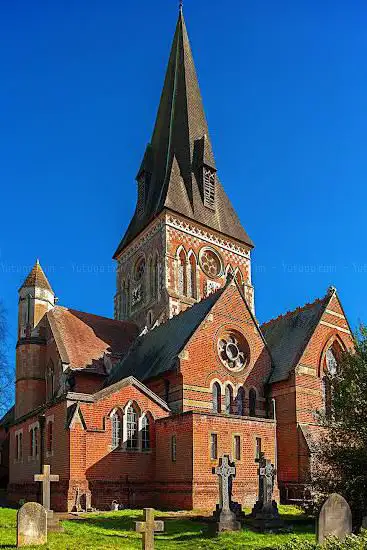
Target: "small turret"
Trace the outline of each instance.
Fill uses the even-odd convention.
[[[16,354],[16,393],[15,416],[18,418],[34,410],[45,402],[45,349],[46,343],[45,324],[42,320],[47,312],[55,306],[56,298],[51,286],[38,260],[35,264],[19,290],[18,323],[18,338]]]
[[[30,338],[32,333],[46,312],[53,308],[56,302],[55,295],[45,274],[40,264],[38,258],[36,263],[25,280],[19,291],[18,339],[26,338]]]

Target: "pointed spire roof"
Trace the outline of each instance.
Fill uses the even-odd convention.
[[[52,288],[40,264],[38,258],[35,264],[22,285],[19,290],[30,287],[33,288],[35,287],[49,290],[49,291],[53,292]]]
[[[115,258],[127,244],[147,226],[149,222],[165,208],[170,209],[244,243],[252,247],[253,243],[243,228],[220,183],[217,178],[215,206],[212,210],[204,205],[201,173],[204,164],[216,172],[216,166],[201,95],[183,13],[180,6],[179,16],[173,41],[157,116],[151,142],[147,147],[138,177],[145,172],[149,175],[146,191],[145,211],[142,216],[136,211],[123,239],[114,256]]]

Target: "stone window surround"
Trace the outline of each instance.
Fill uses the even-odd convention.
[[[236,384],[231,381],[227,380],[225,382],[221,382],[218,378],[211,379],[209,390],[210,394],[213,395],[213,388],[215,383],[218,383],[220,387],[222,400],[224,399],[225,395],[225,389],[228,385],[232,386],[233,392],[233,400],[234,406],[236,402],[236,398],[239,388],[243,386],[245,403],[249,400],[249,393],[252,388],[256,393],[256,403],[260,402],[265,403],[266,399],[259,396],[259,390],[253,386],[247,389],[241,384]],[[265,418],[265,411],[262,409],[256,408],[256,415],[252,417],[249,414],[249,403],[248,406],[244,406],[244,416],[251,418]],[[228,416],[228,413],[222,412],[218,414],[223,414]],[[230,415],[238,416],[235,412]],[[222,405],[222,409],[225,410],[225,406]]]
[[[218,432],[212,431],[209,434],[209,442],[208,440],[209,448],[209,457],[211,462],[216,462],[218,459],[219,454],[218,443]],[[212,436],[216,436],[217,437],[216,444],[216,457],[213,457],[212,454]]]
[[[24,439],[23,428],[19,429],[14,432],[14,435],[16,446],[17,451],[14,460],[14,464],[19,463],[23,464],[24,451],[23,453],[24,445]],[[19,438],[20,434],[22,437],[22,443],[20,447],[19,443]],[[19,452],[21,458],[18,458],[18,451],[19,447],[21,450],[20,454]]]
[[[46,427],[45,431],[46,443],[45,447],[46,451],[46,457],[48,458],[53,456],[54,454],[54,415],[50,415],[46,417],[46,421],[45,426]],[[48,449],[48,424],[52,422],[53,423],[52,432],[52,447],[50,452]]]
[[[29,434],[35,430],[36,428],[38,431],[38,444],[35,445],[35,449],[36,453],[31,455],[32,447],[33,446],[30,446],[28,458],[28,462],[32,461],[36,461],[39,460],[40,456],[40,442],[39,438],[40,430],[40,425],[39,421],[37,421],[29,425],[28,430]],[[32,434],[32,438],[34,437]]]
[[[242,444],[242,440],[241,433],[238,433],[236,432],[232,434],[232,450],[233,460],[236,462],[242,462],[243,456]],[[240,438],[239,439],[240,444],[239,449],[240,458],[237,458],[236,455],[236,437]]]
[[[135,401],[130,400],[123,408],[118,406],[113,409],[109,415],[111,423],[111,430],[112,428],[112,419],[115,413],[119,413],[121,420],[121,443],[119,447],[114,447],[111,443],[108,447],[109,451],[125,452],[134,454],[137,453],[141,453],[148,454],[152,452],[151,431],[150,432],[150,446],[147,450],[142,448],[142,426],[143,418],[148,418],[150,425],[150,430],[155,418],[149,410],[143,412]],[[127,413],[130,407],[133,407],[138,417],[138,444],[136,449],[129,449],[127,446]]]

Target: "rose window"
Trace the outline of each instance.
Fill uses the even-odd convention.
[[[218,341],[218,353],[222,363],[228,368],[232,370],[240,370],[245,367],[248,362],[249,356],[248,344],[241,335],[233,332],[223,335]]]
[[[216,277],[220,275],[222,268],[220,259],[218,255],[213,251],[209,249],[205,249],[201,254],[200,259],[201,266],[204,272],[210,277]]]

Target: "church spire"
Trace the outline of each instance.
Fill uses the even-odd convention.
[[[137,178],[138,184],[138,202],[135,214],[114,256],[118,257],[123,248],[135,237],[164,209],[172,210],[235,239],[243,242],[252,247],[252,242],[241,225],[216,175],[216,166],[206,118],[181,3],[179,14],[157,115],[151,142],[147,147]]]

